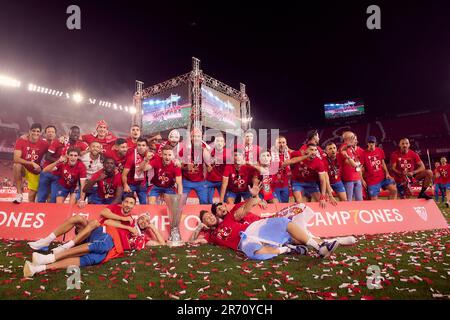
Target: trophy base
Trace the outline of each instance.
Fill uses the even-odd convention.
[[[167,243],[168,246],[171,247],[179,247],[184,245],[184,242],[182,241],[172,241],[168,240]]]

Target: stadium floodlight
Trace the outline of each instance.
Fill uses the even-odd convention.
[[[18,80],[8,76],[4,75],[0,75],[0,85],[9,87],[13,87],[17,88],[21,86],[21,82]]]
[[[129,112],[132,114],[136,114],[137,111],[135,107],[133,106],[129,108]]]
[[[83,100],[83,96],[79,93],[77,92],[72,95],[72,99],[77,103],[81,103]]]

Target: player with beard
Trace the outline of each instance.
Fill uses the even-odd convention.
[[[293,222],[290,218],[284,217],[271,217],[263,219],[250,212],[254,207],[261,204],[264,206],[263,200],[258,197],[260,186],[254,186],[250,191],[252,198],[242,203],[235,205],[230,212],[225,204],[219,203],[213,204],[211,208],[211,212],[204,210],[200,213],[200,225],[191,237],[191,242],[210,243],[230,248],[236,251],[243,251],[249,259],[263,260],[270,259],[280,254],[286,253],[291,250],[286,244],[291,243],[298,245],[305,244],[314,248],[322,258],[328,258],[340,244],[337,240],[326,242],[316,237],[312,236],[306,228],[306,223],[303,227],[298,223]],[[199,231],[206,228],[201,235]],[[219,223],[219,218],[224,219]]]
[[[109,150],[113,145],[117,137],[109,131],[108,130],[108,126],[106,122],[107,121],[101,120],[97,122],[95,132],[94,132],[90,134],[86,134],[82,136],[82,140],[89,144],[89,145],[93,142],[99,142],[102,146],[102,152],[105,152]]]
[[[208,157],[207,152],[207,146],[202,139],[202,133],[200,129],[194,128],[191,133],[191,142],[184,146],[181,156],[183,157],[182,163],[183,187],[183,193],[188,194],[194,189],[199,199],[200,204],[208,204],[208,189],[205,180],[204,174],[203,159]],[[185,152],[188,154],[183,154]]]
[[[42,126],[38,123],[33,123],[30,128],[28,139],[19,138],[16,142],[13,155],[14,164],[13,167],[14,180],[17,191],[17,195],[13,202],[17,204],[23,202],[23,175],[28,182],[28,202],[35,202],[36,195],[38,190],[39,182],[39,176],[42,170],[40,164],[43,157],[47,151],[49,146],[47,141],[43,140],[41,137],[41,132]]]
[[[175,165],[174,160],[173,149],[169,146],[165,146],[162,151],[162,157],[156,156],[151,159],[147,156],[144,160],[145,166],[143,171],[154,170],[154,175],[151,181],[152,185],[150,189],[148,200],[150,204],[156,204],[156,198],[164,194],[175,194],[175,185],[177,194],[183,194],[183,189],[181,169]]]
[[[102,146],[99,142],[95,141],[90,144],[90,145],[87,153],[81,156],[80,160],[82,161],[86,168],[86,178],[89,179],[97,172],[103,168]],[[93,189],[91,189],[90,193],[85,196],[89,198],[97,193],[97,187],[98,186],[94,185]],[[81,191],[78,187],[77,199],[80,199]]]
[[[291,152],[291,159],[283,163],[283,166],[292,165],[292,188],[295,200],[298,203],[303,202],[303,196],[309,196],[316,201],[319,201],[321,207],[324,208],[326,204],[327,183],[326,170],[322,161],[322,160],[317,157],[318,152],[316,144],[309,144],[304,155],[299,151]]]
[[[334,191],[338,197],[340,201],[347,201],[347,197],[344,185],[341,179],[341,170],[340,165],[338,159],[338,152],[335,143],[329,142],[326,146],[325,153],[326,151],[326,155],[323,159],[324,165],[328,172],[329,181],[331,190],[327,190],[331,200],[333,196],[332,190]]]
[[[303,155],[305,154],[309,144],[315,144],[317,147],[317,153],[316,157],[320,159],[322,159],[327,156],[326,155],[326,154],[320,146],[319,144],[320,140],[319,134],[317,129],[315,129],[308,131],[307,134],[306,142],[301,146],[299,150],[302,154]]]
[[[287,145],[287,139],[283,136],[279,136],[276,140],[275,145],[271,149],[272,163],[276,164],[278,169],[277,173],[274,177],[273,185],[274,189],[274,193],[279,202],[285,203],[289,203],[289,185],[291,173],[289,166],[283,166],[283,162],[290,159],[290,152],[292,152]]]
[[[137,146],[137,142],[138,140],[141,136],[141,130],[139,125],[135,124],[131,126],[130,133],[130,138],[129,136],[126,140],[127,145],[129,149],[129,152],[132,152]]]
[[[248,199],[252,196],[248,191],[249,186],[254,184],[256,181],[258,173],[256,169],[252,166],[245,164],[244,153],[241,149],[236,149],[234,153],[234,164],[230,164],[225,167],[222,180],[222,185],[220,195],[220,202],[224,202],[225,199],[228,204],[233,204],[237,196],[241,196],[244,200]]]
[[[408,138],[402,138],[399,143],[399,149],[391,154],[390,162],[392,170],[394,174],[394,178],[397,185],[397,189],[402,199],[405,195],[405,188],[403,184],[404,180],[413,178],[417,180],[422,180],[422,187],[420,192],[418,198],[423,198],[427,200],[432,199],[424,192],[431,186],[433,174],[431,170],[427,170],[424,164],[417,153],[411,150],[410,149],[410,143]]]
[[[117,169],[115,164],[115,160],[111,158],[105,158],[103,164],[104,168],[92,175],[90,179],[87,179],[86,183],[83,190],[84,193],[87,194],[91,193],[92,195],[89,200],[89,204],[117,204],[121,202],[123,193],[123,188],[122,184],[121,173]],[[96,193],[92,194],[93,185],[97,185]]]
[[[220,194],[222,183],[223,175],[227,162],[228,155],[225,146],[225,141],[222,135],[216,136],[213,145],[212,151],[207,153],[205,158],[205,162],[207,171],[206,178],[206,185],[208,189],[208,203],[212,205],[213,201],[214,191],[217,190],[220,196]]]
[[[128,143],[125,139],[121,138],[118,138],[115,142],[114,146],[112,147],[110,151],[105,152],[105,157],[114,159],[115,163],[116,163],[117,169],[120,173],[122,173],[127,160],[127,156],[130,151],[128,150],[134,150],[134,148],[129,148]]]
[[[270,152],[266,150],[261,150],[259,164],[254,166],[259,172],[257,183],[261,183],[260,197],[269,203],[277,203],[279,202],[275,194],[273,185],[278,171],[278,163],[272,162],[272,157]]]
[[[252,131],[253,130],[249,130],[245,133],[244,140],[244,147],[245,155],[244,153],[246,164],[249,165],[253,165],[258,163],[259,158],[261,149],[258,145],[253,143],[254,141],[254,135]]]
[[[338,159],[341,170],[342,182],[343,180],[347,196],[347,201],[352,201],[354,196],[356,201],[361,201],[363,200],[361,168],[361,160],[363,153],[363,149],[357,146],[357,136],[353,132],[348,131],[344,132],[342,137],[344,142],[339,149]]]
[[[165,145],[170,145],[174,151],[174,156],[177,161],[182,155],[182,147],[180,141],[180,137],[181,139],[180,133],[178,130],[174,129],[175,130],[170,131],[168,136],[168,140],[156,145],[157,149],[157,152],[158,156],[162,156],[162,147],[163,149]]]
[[[380,189],[387,189],[389,192],[389,199],[397,199],[397,191],[395,183],[389,172],[385,163],[385,155],[383,150],[376,146],[376,137],[372,136],[369,136],[367,142],[368,148],[363,152],[362,161],[363,176],[362,183],[364,188],[367,188],[369,196],[371,200],[377,200]]]
[[[86,178],[86,166],[78,159],[80,153],[79,149],[75,147],[70,147],[67,151],[66,155],[62,156],[56,161],[44,168],[44,172],[51,172],[59,177],[55,189],[51,191],[56,193],[56,203],[63,203],[68,195],[70,196],[69,203],[74,204],[76,203],[75,190],[80,182],[81,186],[83,190]],[[80,200],[78,204],[82,207],[85,200]],[[81,199],[85,197],[83,191],[81,194]]]
[[[75,228],[77,232],[75,238],[54,249],[52,254],[45,255],[34,252],[32,256],[32,263],[26,261],[23,269],[25,278],[33,277],[37,273],[47,270],[67,269],[70,266],[79,266],[81,267],[94,265],[102,263],[115,245],[112,235],[106,232],[101,224],[98,220],[87,221],[84,217],[78,215],[72,217],[67,220],[53,232],[45,238],[27,244],[34,250],[40,250],[48,246],[58,237],[67,233]],[[104,222],[109,219],[123,221],[130,224],[134,221],[131,216],[131,212],[135,205],[136,201],[134,197],[126,196],[121,204],[108,206],[100,213]],[[132,232],[137,235],[138,231],[129,229],[128,232]],[[128,240],[126,233],[124,234],[123,240]]]
[[[144,138],[138,138],[137,148],[132,153],[127,156],[127,160],[124,169],[122,173],[122,181],[124,188],[124,193],[132,193],[136,192],[138,196],[140,204],[147,204],[147,171],[143,171],[146,164],[144,161],[146,157],[151,158],[154,156],[148,152],[148,141]]]
[[[51,143],[44,161],[43,168],[54,162],[67,153],[68,148],[73,147],[80,149],[81,156],[85,154],[89,147],[86,143],[80,140],[80,128],[77,126],[72,126],[69,130],[69,136],[56,139]],[[37,202],[42,203],[47,201],[49,193],[51,193],[52,185],[55,189],[58,178],[57,176],[50,172],[42,172],[40,176],[39,185],[37,196]],[[56,194],[55,192],[51,194],[49,203],[56,203]]]

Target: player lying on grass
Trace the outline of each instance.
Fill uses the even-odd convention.
[[[47,237],[27,244],[34,250],[41,250],[48,246],[58,237],[74,229],[76,234],[75,238],[54,249],[52,254],[45,255],[34,252],[32,256],[32,263],[26,261],[24,267],[24,277],[31,277],[36,273],[47,270],[65,269],[70,266],[86,266],[99,264],[106,261],[107,257],[114,247],[118,255],[125,250],[142,249],[146,246],[159,245],[164,245],[165,241],[151,222],[147,214],[140,215],[135,223],[130,214],[136,202],[135,198],[131,196],[126,196],[121,205],[114,205],[101,211],[102,221],[94,220],[89,221],[80,215],[72,216]],[[115,228],[105,228],[106,225]],[[116,257],[111,254],[110,258]]]
[[[339,240],[325,241],[312,235],[306,228],[306,224],[313,215],[299,214],[297,220],[293,218],[275,216],[263,219],[250,212],[257,205],[267,206],[258,196],[262,184],[249,189],[253,197],[245,202],[235,205],[231,211],[222,203],[213,204],[210,212],[205,210],[200,213],[201,224],[191,237],[191,242],[202,243],[210,243],[242,251],[251,259],[265,260],[290,251],[293,249],[300,253],[306,253],[305,244],[315,249],[322,258],[327,258],[335,251],[339,244]]]

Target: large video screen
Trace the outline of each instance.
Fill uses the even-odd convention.
[[[143,115],[142,120],[143,134],[147,135],[177,128],[186,128],[189,121],[191,109],[191,101],[189,93],[189,84],[185,84],[180,86],[170,89],[149,98],[144,99],[142,102]]]
[[[240,101],[224,94],[216,90],[206,86],[202,86],[202,115],[205,126],[223,131],[231,129],[237,129],[241,128]]]
[[[363,101],[360,99],[354,99],[352,100],[348,100],[339,102],[324,104],[325,119],[332,119],[363,115],[365,112],[365,107]]]

